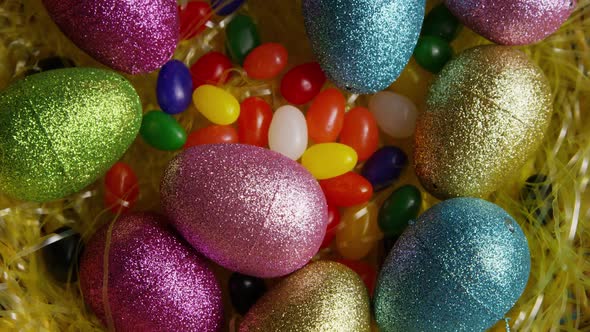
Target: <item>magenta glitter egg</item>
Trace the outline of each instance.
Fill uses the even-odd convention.
[[[444,0],[447,7],[465,25],[486,38],[496,43],[504,45],[524,45],[534,43],[542,40],[559,29],[576,7],[576,0]]]
[[[99,230],[89,242],[82,257],[80,267],[80,284],[85,301],[110,330],[121,331],[218,331],[222,328],[223,308],[220,287],[207,261],[172,231],[163,216],[149,213],[138,213],[124,216],[113,223],[111,231],[108,225]],[[108,263],[108,275],[104,270],[105,256]],[[105,243],[110,243],[105,252]],[[103,283],[106,274],[109,278]]]
[[[265,278],[284,276],[304,266],[317,252],[325,234],[327,223],[327,206],[325,198],[318,183],[307,170],[294,161],[278,153],[257,147],[237,144],[216,144],[193,147],[179,154],[167,167],[162,182],[161,191],[163,208],[174,226],[194,248],[218,264],[230,270],[249,275]]]
[[[91,1],[71,0],[43,0],[44,5],[52,18],[66,36],[72,40],[76,45],[100,62],[114,69],[132,74],[146,73],[159,69],[172,55],[179,40],[179,18],[176,0],[95,0]]]

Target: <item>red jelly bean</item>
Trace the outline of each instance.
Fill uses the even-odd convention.
[[[232,126],[224,125],[211,125],[206,127],[201,128],[191,133],[188,137],[186,142],[184,146],[185,149],[194,146],[207,144],[230,143],[238,143],[238,135],[236,130]]]
[[[288,57],[287,50],[281,44],[275,43],[267,43],[259,46],[250,52],[245,59],[243,66],[249,77],[262,80],[275,78],[287,65]]]
[[[319,181],[327,200],[329,204],[333,204],[340,207],[349,207],[365,203],[370,200],[373,194],[373,189],[371,183],[361,175],[353,172],[349,172],[340,176],[324,180]]]
[[[231,60],[226,56],[220,52],[212,51],[199,58],[192,66],[190,70],[193,82],[193,90],[197,89],[200,86],[206,84],[217,85],[226,83],[230,76],[228,72],[233,66]]]
[[[112,213],[123,213],[133,207],[137,200],[139,195],[139,189],[138,180],[132,168],[124,162],[117,162],[109,169],[105,175],[104,184],[104,206],[109,209]]]
[[[282,96],[290,103],[297,105],[302,105],[312,100],[320,91],[326,80],[326,78],[319,64],[315,62],[311,62],[297,66],[288,71],[282,79],[280,89]]]
[[[369,264],[361,261],[355,261],[344,259],[340,259],[336,261],[344,265],[345,265],[357,273],[366,285],[370,295],[372,296],[375,288],[377,276],[377,272],[375,268]]]
[[[345,114],[343,126],[340,136],[340,143],[350,146],[357,152],[358,160],[363,161],[367,159],[377,150],[379,141],[379,131],[377,123],[373,115],[368,109],[361,107],[356,107]]]
[[[321,249],[329,247],[335,237],[338,226],[340,223],[340,214],[336,206],[332,205],[328,205],[328,223],[326,233],[320,248]]]
[[[180,28],[180,39],[190,39],[201,33],[205,28],[205,24],[211,16],[211,8],[208,2],[202,1],[194,1],[188,3],[184,9],[179,8]]]
[[[242,102],[240,108],[240,114],[238,120],[238,137],[240,143],[264,147],[268,146],[268,133],[273,114],[271,106],[264,100],[258,97],[249,97]]]
[[[334,88],[330,88],[323,91],[314,99],[307,112],[306,117],[309,137],[316,143],[323,143],[336,141],[342,129],[343,125],[346,100],[340,91]]]

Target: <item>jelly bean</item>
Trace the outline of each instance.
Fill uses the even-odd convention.
[[[345,174],[329,179],[319,181],[321,187],[329,204],[333,204],[340,207],[348,207],[365,203],[369,201],[373,194],[373,188],[370,182],[360,175],[353,172],[347,172]]]
[[[348,208],[341,214],[341,225],[337,231],[335,241],[337,250],[342,257],[353,260],[359,260],[365,257],[374,248],[376,243],[382,238],[377,222],[377,208],[372,202],[364,205]]]
[[[248,54],[244,61],[244,69],[250,78],[262,80],[271,79],[275,77],[284,69],[287,64],[288,58],[287,50],[281,44],[275,43],[266,43],[257,47]]]
[[[229,279],[229,292],[231,303],[238,313],[242,315],[246,314],[248,311],[267,290],[264,280],[262,279],[237,273],[233,273]]]
[[[319,64],[315,62],[311,62],[300,65],[293,68],[286,73],[282,79],[280,89],[282,96],[289,102],[296,105],[306,104],[319,94],[320,91],[326,80],[326,77]]]
[[[195,89],[202,85],[206,84],[217,85],[226,83],[230,76],[229,71],[233,66],[230,59],[222,53],[213,51],[202,56],[192,65],[190,69],[193,81],[193,89]]]
[[[444,39],[450,42],[455,38],[460,28],[460,25],[458,20],[448,9],[444,4],[440,4],[432,9],[425,18],[422,29],[422,35],[436,36]]]
[[[337,208],[333,205],[328,204],[328,222],[325,236],[321,245],[320,249],[326,248],[330,246],[336,234],[336,232],[340,223],[340,213]]]
[[[361,107],[356,107],[347,112],[344,117],[343,125],[339,142],[349,146],[356,150],[359,161],[363,161],[370,157],[378,148],[379,138],[379,131],[378,126],[373,114],[368,109]]]
[[[105,175],[104,182],[104,206],[110,210],[113,214],[123,213],[132,208],[135,204],[139,195],[139,188],[137,176],[131,167],[125,163],[121,162],[117,162],[109,169]]]
[[[338,143],[320,143],[312,146],[303,153],[301,162],[304,167],[315,177],[319,180],[333,178],[351,171],[356,166],[357,160],[357,156],[355,150],[346,145]]]
[[[408,160],[406,154],[399,148],[392,146],[384,146],[375,152],[365,163],[362,169],[361,173],[373,186],[374,191],[379,191],[386,188],[398,179]]]
[[[321,92],[312,102],[307,112],[306,117],[308,128],[310,138],[317,143],[333,142],[338,138],[343,126],[346,101],[344,97],[340,91],[332,87]]]
[[[208,144],[233,143],[238,143],[238,134],[236,130],[232,126],[212,125],[205,127],[199,129],[191,133],[188,137],[184,147],[186,149],[194,146]]]
[[[388,91],[382,91],[372,96],[369,105],[369,109],[373,114],[380,128],[388,135],[395,138],[407,138],[414,134],[418,112],[414,103],[404,96]]]
[[[140,132],[143,139],[150,145],[157,149],[170,151],[180,149],[185,144],[187,136],[185,131],[173,117],[163,112],[154,110],[146,113],[143,117]]]
[[[206,1],[190,1],[184,9],[180,8],[179,7],[180,30],[180,38],[184,40],[193,38],[205,30],[206,26],[205,25],[207,21],[211,16],[211,7]]]
[[[550,220],[553,219],[554,214],[553,207],[553,202],[555,198],[552,185],[547,176],[542,174],[535,174],[527,178],[524,186],[521,191],[521,201],[527,213],[529,221],[535,224],[540,223],[544,225]]]
[[[242,102],[241,105],[240,115],[238,119],[238,137],[240,143],[264,147],[268,146],[268,133],[273,114],[271,106],[264,100],[258,97],[249,97]]]
[[[216,124],[223,125],[227,125],[236,121],[240,112],[240,104],[233,95],[220,88],[210,85],[202,85],[193,92],[193,101],[196,108],[210,121]]]
[[[230,14],[236,11],[245,1],[246,0],[212,0],[212,5],[218,15],[225,16]]]
[[[55,231],[55,236],[66,236],[45,246],[41,249],[43,259],[47,270],[56,281],[64,283],[68,282],[75,282],[78,276],[76,272],[79,261],[79,257],[83,250],[83,245],[80,234],[67,227],[63,227]]]
[[[402,233],[408,225],[409,221],[415,219],[420,211],[421,203],[421,193],[415,186],[409,185],[405,185],[395,190],[384,202],[379,211],[378,219],[379,227],[385,235],[390,237],[392,236],[396,237],[402,234]]]
[[[370,295],[372,296],[375,288],[377,276],[377,272],[375,268],[371,265],[361,261],[356,261],[344,259],[338,259],[337,262],[342,264],[348,267],[352,270],[356,272],[365,284]]]
[[[190,71],[181,61],[175,60],[170,60],[161,69],[158,76],[157,85],[156,89],[158,102],[163,111],[169,114],[176,114],[184,111],[191,104],[192,90],[192,81]]]
[[[290,105],[286,105],[277,109],[274,114],[269,129],[268,139],[270,149],[280,153],[294,160],[299,159],[307,149],[308,139],[307,125],[303,113],[296,107]]]
[[[439,73],[445,65],[453,56],[453,50],[449,42],[439,37],[433,36],[421,36],[419,39],[413,55],[417,63],[423,68],[434,74]]]
[[[226,47],[233,61],[241,65],[242,65],[247,55],[254,49],[260,45],[260,39],[257,28],[251,17],[244,15],[236,15],[228,25],[226,29]]]

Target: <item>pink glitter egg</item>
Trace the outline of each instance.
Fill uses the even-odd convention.
[[[174,226],[194,248],[218,264],[230,270],[253,276],[268,278],[286,275],[304,266],[317,252],[322,242],[327,226],[327,203],[318,183],[309,172],[296,162],[278,153],[254,146],[235,144],[200,145],[186,150],[169,163],[161,184],[162,206]]]
[[[124,216],[113,223],[111,231],[108,225],[99,230],[87,245],[80,264],[80,284],[85,301],[110,330],[121,331],[218,331],[222,328],[223,308],[220,287],[207,261],[175,234],[162,216],[149,213],[138,213]],[[104,270],[104,261],[108,261],[108,274]],[[110,244],[105,250],[105,242]]]
[[[132,74],[146,73],[159,69],[172,55],[179,40],[179,18],[176,0],[95,0],[91,1],[71,0],[42,0],[51,17],[65,35],[79,47],[100,62],[114,69]]]
[[[576,0],[444,0],[447,7],[465,25],[489,40],[502,45],[522,45],[531,44],[542,40],[559,29],[576,7]]]

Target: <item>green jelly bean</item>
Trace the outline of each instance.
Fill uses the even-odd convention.
[[[458,20],[448,9],[444,4],[440,4],[432,9],[425,18],[422,29],[422,35],[436,36],[444,39],[450,42],[456,37],[461,27]]]
[[[378,219],[379,226],[385,235],[389,237],[399,236],[405,229],[408,225],[409,221],[416,218],[420,210],[421,204],[421,193],[415,186],[409,185],[405,185],[394,191],[386,200],[379,210]]]
[[[143,116],[140,133],[143,138],[148,144],[157,149],[162,150],[171,151],[180,149],[186,143],[187,136],[185,131],[175,119],[175,118],[161,111],[156,110],[154,111],[150,111]]]
[[[241,65],[242,65],[247,55],[255,48],[261,44],[259,34],[256,26],[253,20],[249,16],[243,15],[236,15],[226,28],[226,48],[233,61]]]
[[[448,42],[440,37],[432,36],[422,36],[419,40],[414,52],[414,57],[418,64],[425,69],[435,74],[440,72],[445,65],[453,56],[453,50]]]

